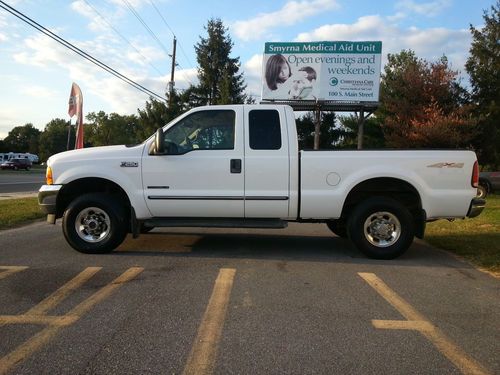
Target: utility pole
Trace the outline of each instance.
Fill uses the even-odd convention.
[[[174,78],[175,69],[176,61],[176,38],[174,35],[173,44],[173,53],[172,57],[171,74],[171,79],[168,85],[169,87],[169,108],[171,107],[172,103],[172,99],[174,92],[174,87],[175,83]]]

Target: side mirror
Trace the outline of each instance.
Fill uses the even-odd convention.
[[[158,128],[155,135],[154,144],[154,153],[157,154],[161,155],[165,153],[164,137],[164,133],[162,127],[161,127],[159,128]]]

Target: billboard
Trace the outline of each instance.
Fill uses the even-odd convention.
[[[262,100],[318,100],[364,102],[378,102],[379,96],[382,42],[374,41],[352,42],[348,41],[325,41],[321,42],[296,42],[282,43],[266,42],[263,58],[262,87]]]

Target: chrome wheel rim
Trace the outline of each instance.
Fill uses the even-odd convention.
[[[369,243],[377,247],[388,247],[397,242],[401,234],[401,224],[397,217],[392,213],[384,211],[372,213],[367,219],[364,224],[364,234]]]
[[[111,226],[110,218],[106,212],[99,208],[95,207],[87,207],[78,214],[75,221],[75,230],[80,238],[87,242],[94,243],[100,242],[107,238],[110,232]]]

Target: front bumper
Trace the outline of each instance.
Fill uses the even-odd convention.
[[[485,206],[486,202],[484,199],[478,198],[474,198],[471,202],[467,215],[467,217],[472,218],[478,216],[483,210]]]
[[[55,216],[57,208],[56,204],[57,200],[57,196],[59,192],[63,185],[42,185],[38,193],[38,202],[40,207],[43,212],[49,215],[54,215]]]

